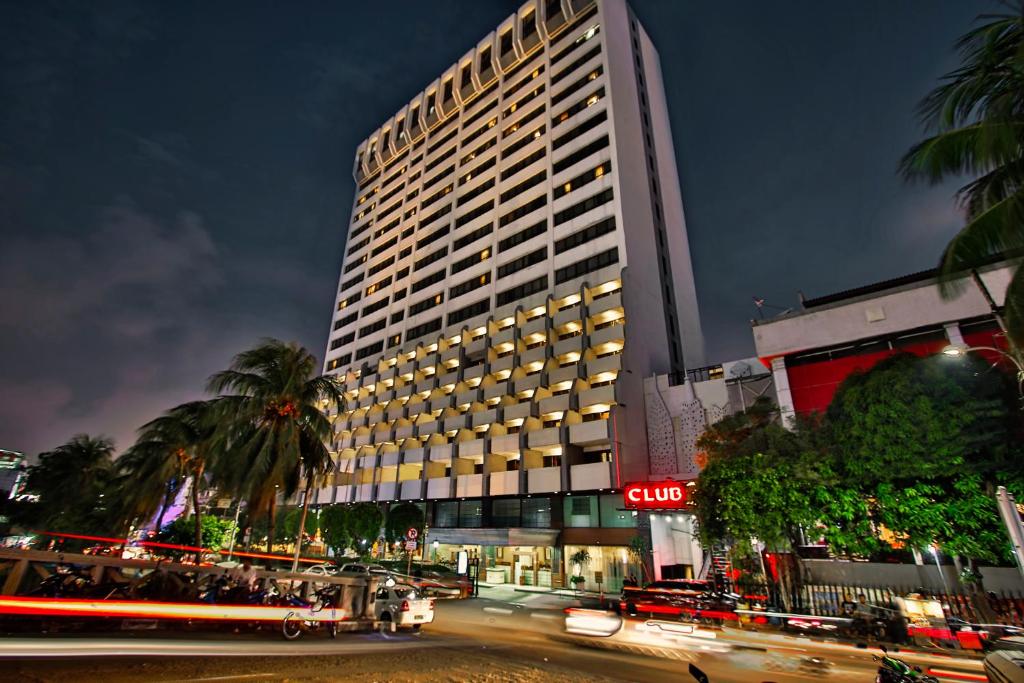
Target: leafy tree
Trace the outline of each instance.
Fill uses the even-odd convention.
[[[268,551],[272,545],[276,520],[276,500],[278,492],[288,498],[296,493],[305,474],[304,512],[308,510],[308,502],[315,477],[325,472],[332,462],[326,444],[332,436],[332,427],[322,409],[341,404],[342,398],[339,386],[334,378],[316,375],[317,361],[307,350],[295,344],[268,339],[259,346],[235,356],[230,369],[214,374],[208,382],[208,390],[222,395],[219,404],[223,425],[217,440],[226,453],[215,473],[225,489],[247,500],[250,510],[265,510],[268,520]]]
[[[332,505],[324,508],[321,514],[320,522],[322,535],[325,543],[333,552],[335,556],[340,556],[352,545],[353,537],[349,528],[349,522],[348,507],[343,505]]]
[[[303,517],[303,508],[300,506],[289,508],[281,517],[281,521],[279,525],[279,536],[278,540],[282,540],[297,537],[299,533],[299,525]],[[315,535],[317,528],[317,522],[315,516],[306,515],[303,533],[308,536]]]
[[[348,522],[348,530],[357,548],[362,552],[377,539],[383,520],[383,515],[379,507],[375,504],[366,502],[367,503],[358,503],[350,507],[347,512]],[[365,545],[361,544],[364,539],[367,543]]]
[[[233,525],[232,521],[209,515],[201,515],[198,525],[193,517],[180,517],[164,527],[158,534],[158,539],[162,542],[188,546],[192,545],[194,540],[194,530],[197,526],[201,529],[200,547],[216,551],[222,548],[230,533]]]
[[[1024,250],[1024,5],[1017,4],[1012,14],[982,17],[987,22],[966,33],[957,44],[962,60],[961,66],[944,77],[944,82],[924,99],[919,107],[923,123],[934,134],[913,147],[902,160],[901,169],[907,178],[920,178],[936,183],[951,177],[969,176],[973,179],[958,192],[958,200],[966,211],[967,223],[945,249],[940,265],[941,275],[940,289],[944,297],[952,298],[963,292],[967,283],[962,277],[964,271],[973,271],[995,255]],[[1005,309],[1008,335],[1019,356],[1024,343],[1024,271],[1018,265],[1006,292]]]
[[[16,508],[17,521],[23,526],[54,531],[71,531],[81,533],[101,533],[107,531],[108,517],[109,485],[113,477],[113,459],[114,445],[111,439],[80,434],[53,450],[39,455],[38,463],[27,469],[26,492],[39,496],[37,502]]]
[[[410,502],[404,502],[395,505],[388,511],[385,524],[385,537],[388,543],[392,543],[404,537],[408,529],[415,528],[421,535],[424,531],[425,521],[423,510],[415,504]]]
[[[213,439],[217,425],[216,402],[197,401],[177,406],[142,427],[137,442],[116,462],[119,474],[117,488],[122,520],[149,519],[162,506],[158,527],[168,502],[173,499],[187,482],[191,482],[190,489],[194,526],[191,544],[201,546],[202,530],[200,526],[199,497],[205,474],[211,464],[216,451]]]

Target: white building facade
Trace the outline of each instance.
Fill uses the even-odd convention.
[[[599,577],[605,589],[615,589],[628,570],[626,547],[636,532],[634,515],[623,509],[621,487],[651,475],[644,407],[644,378],[703,365],[703,344],[673,145],[657,53],[624,0],[538,0],[525,4],[358,146],[354,171],[357,186],[324,368],[344,380],[346,403],[334,419],[336,468],[317,494],[317,503],[413,501],[424,506],[430,528],[425,542],[440,561],[463,549],[478,555],[491,581],[556,585],[567,582],[567,556],[583,547],[590,550],[588,587]]]

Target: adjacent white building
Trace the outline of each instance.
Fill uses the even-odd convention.
[[[478,554],[494,581],[556,584],[574,570],[561,557],[585,546],[594,558],[587,571],[603,572],[604,588],[614,588],[627,571],[626,545],[636,532],[633,514],[622,509],[621,485],[651,476],[644,404],[644,378],[703,366],[703,345],[678,177],[657,51],[624,0],[537,0],[523,5],[358,146],[354,171],[356,191],[324,368],[344,379],[346,404],[334,418],[336,470],[317,495],[317,503],[421,501],[428,514],[430,551],[443,557],[462,549]]]

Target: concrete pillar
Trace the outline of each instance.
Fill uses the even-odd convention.
[[[780,413],[782,420],[782,425],[788,429],[793,429],[795,425],[795,409],[788,379],[788,374],[785,365],[785,358],[780,356],[772,359],[771,365]]]

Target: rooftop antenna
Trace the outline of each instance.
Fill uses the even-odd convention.
[[[784,308],[767,303],[765,298],[754,296],[753,299],[754,304],[758,311],[759,317],[762,320],[766,319],[764,311],[765,307],[781,312],[776,315],[784,315],[792,311],[792,308]]]

